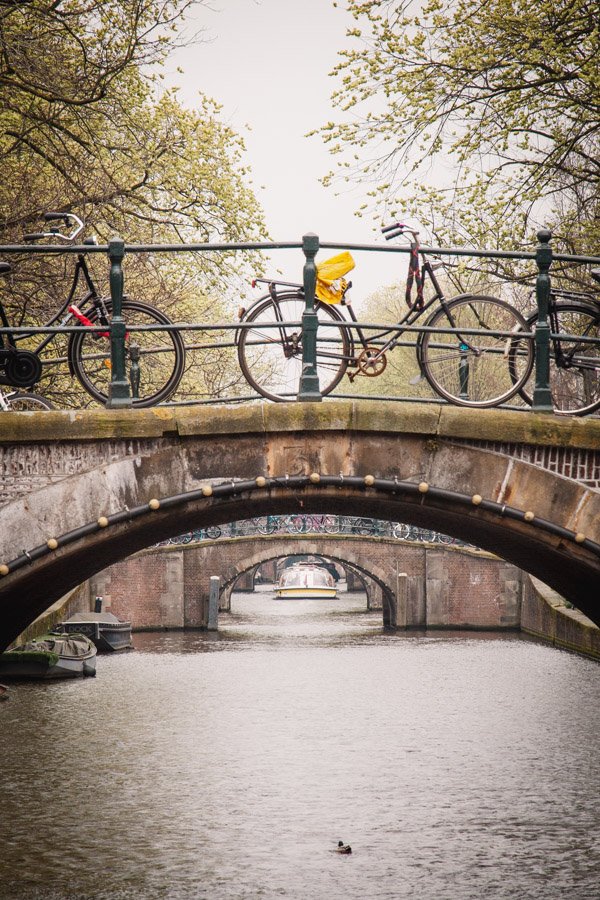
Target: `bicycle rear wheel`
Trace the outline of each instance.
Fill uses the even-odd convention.
[[[280,520],[279,517],[271,516],[267,516],[254,519],[252,521],[259,534],[264,535],[270,535],[275,533],[278,529]]]
[[[581,416],[591,413],[600,407],[600,343],[593,343],[562,340],[550,338],[550,386],[555,414]],[[600,341],[600,313],[595,308],[582,304],[556,303],[552,311],[552,331],[561,334],[594,338]],[[518,391],[527,404],[531,406],[536,374],[532,371],[530,376]],[[529,331],[534,330],[539,316],[535,313],[527,320],[526,327]]]
[[[180,332],[163,330],[165,331],[137,331],[127,333],[125,350],[127,377],[132,379],[131,350],[134,344],[139,348],[139,380],[138,397],[133,399],[133,406],[137,408],[153,406],[169,398],[175,391],[183,375],[185,363],[185,347]],[[74,333],[69,343],[69,362],[73,372],[87,392],[101,404],[107,401],[111,375],[110,338],[100,337],[82,325],[81,331]],[[122,313],[126,326],[170,325],[171,321],[165,314],[153,307],[139,301],[123,300]],[[98,321],[97,309],[86,313],[93,324]],[[109,316],[112,309],[111,301],[104,301]]]
[[[5,401],[10,410],[17,411],[32,411],[51,410],[55,407],[45,398],[36,394],[24,392],[13,392],[5,396]]]
[[[438,309],[428,321],[427,326],[442,328],[452,327],[466,330],[478,329],[478,334],[446,334],[424,333],[419,343],[420,362],[427,381],[438,395],[459,406],[479,408],[496,406],[510,399],[522,386],[530,375],[533,364],[533,348],[531,339],[521,340],[516,353],[514,339],[509,336],[495,336],[493,332],[513,333],[527,330],[526,322],[519,312],[507,303],[494,297],[467,295],[447,303],[448,316],[443,308]],[[508,365],[510,357],[513,361],[512,368]]]
[[[296,399],[302,370],[302,326],[287,324],[301,322],[305,306],[304,294],[296,292],[278,294],[276,302],[269,295],[251,309],[242,323],[250,323],[253,327],[241,328],[238,337],[238,359],[245,378],[256,391],[266,398],[277,402]],[[321,392],[324,396],[333,390],[342,378],[348,365],[352,345],[348,330],[340,313],[333,307],[317,302],[315,306],[319,322],[316,351],[316,366]]]

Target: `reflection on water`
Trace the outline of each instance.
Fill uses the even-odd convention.
[[[221,633],[136,634],[134,652],[99,658],[97,679],[49,684],[16,684],[0,710],[0,751],[2,759],[0,893],[2,900],[193,898],[424,898],[560,898],[596,900],[600,881],[599,800],[600,681],[598,664],[524,639],[517,635],[465,633],[392,634],[381,631],[381,613],[365,612],[363,597],[344,595],[333,601],[278,601],[264,595],[234,595],[233,613],[220,616]],[[339,838],[353,845],[351,857],[331,853]]]

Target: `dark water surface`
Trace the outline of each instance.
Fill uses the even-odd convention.
[[[512,635],[455,633],[383,634],[380,613],[364,613],[364,599],[348,594],[337,601],[279,601],[260,595],[234,596],[234,614],[221,616],[221,633],[136,634],[135,652],[99,657],[97,679],[13,685],[10,700],[0,705],[0,898],[56,900],[242,898],[477,900],[492,898],[595,900],[600,896],[600,668],[596,663]],[[339,838],[353,845],[350,857],[331,853]]]

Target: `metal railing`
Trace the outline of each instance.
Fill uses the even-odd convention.
[[[159,543],[154,546],[179,546],[221,540],[227,540],[245,537],[290,537],[302,535],[329,537],[350,536],[368,538],[382,538],[414,543],[422,543],[473,548],[472,544],[432,530],[408,524],[357,516],[343,515],[300,514],[298,515],[270,515],[192,530]]]
[[[296,399],[302,403],[322,400],[317,369],[316,341],[319,323],[315,305],[316,270],[315,257],[320,249],[351,250],[384,253],[411,253],[409,246],[328,242],[321,242],[316,234],[308,233],[300,241],[272,242],[154,244],[127,244],[117,236],[104,245],[45,245],[17,244],[0,246],[0,257],[18,254],[103,254],[108,256],[111,306],[110,341],[111,377],[107,408],[128,408],[132,406],[132,388],[126,373],[126,353],[125,344],[127,332],[149,330],[192,331],[231,330],[237,333],[246,326],[241,322],[216,324],[212,323],[174,324],[160,326],[128,326],[123,317],[124,261],[127,254],[190,253],[264,251],[283,249],[301,249],[304,255],[303,280],[305,307],[301,322],[302,334],[302,369]],[[441,257],[471,257],[494,260],[533,260],[537,267],[535,290],[537,308],[537,321],[534,334],[524,333],[522,337],[532,337],[535,342],[535,381],[531,407],[534,412],[553,412],[550,384],[550,343],[552,336],[548,316],[551,287],[550,269],[555,261],[587,265],[600,265],[600,257],[552,253],[550,231],[543,229],[538,232],[538,246],[532,252],[479,250],[471,248],[420,246],[421,253]],[[70,333],[80,331],[81,325],[56,327],[1,327],[0,335]],[[213,403],[256,399],[256,395],[206,400]],[[417,333],[432,330],[425,326],[404,327],[404,331]],[[435,329],[435,331],[457,333],[456,329]],[[351,329],[356,326],[346,320],[343,326]],[[219,346],[235,347],[235,340]],[[107,331],[107,326],[97,326],[96,331]],[[360,323],[361,328],[381,328]],[[352,394],[353,398],[360,399],[360,395]]]

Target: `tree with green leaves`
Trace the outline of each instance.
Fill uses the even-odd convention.
[[[0,233],[2,242],[21,242],[24,231],[40,231],[40,218],[46,210],[74,212],[86,221],[86,234],[94,234],[102,242],[119,233],[128,243],[231,242],[255,241],[265,238],[264,218],[252,190],[241,137],[221,121],[218,105],[199,94],[197,109],[187,109],[179,103],[176,89],[164,90],[161,84],[161,65],[185,38],[183,18],[190,0],[58,0],[52,3],[33,0],[5,5],[0,12],[0,158],[4,174],[0,187]],[[234,301],[249,265],[249,255],[207,253],[125,257],[126,292],[158,307],[179,321],[231,321]],[[56,310],[67,289],[72,257],[44,257],[15,260],[15,270],[7,282],[9,318],[16,323],[41,324]],[[224,363],[228,354],[199,351],[190,357],[186,379],[207,393],[242,378]],[[106,286],[108,266],[94,257],[100,283]],[[53,388],[64,398],[64,386],[54,379]]]
[[[439,0],[426,0],[422,6],[408,0],[349,0],[348,6],[356,21],[334,74],[341,80],[332,100],[341,114],[321,130],[333,153],[339,156],[346,179],[360,178],[372,184],[372,198],[425,224],[440,243],[473,241],[476,245],[496,248],[530,247],[535,231],[543,223],[553,229],[558,247],[573,252],[594,252],[600,238],[600,69],[598,8],[594,0],[559,0],[552,4],[533,4],[518,0],[458,1],[448,5]]]

